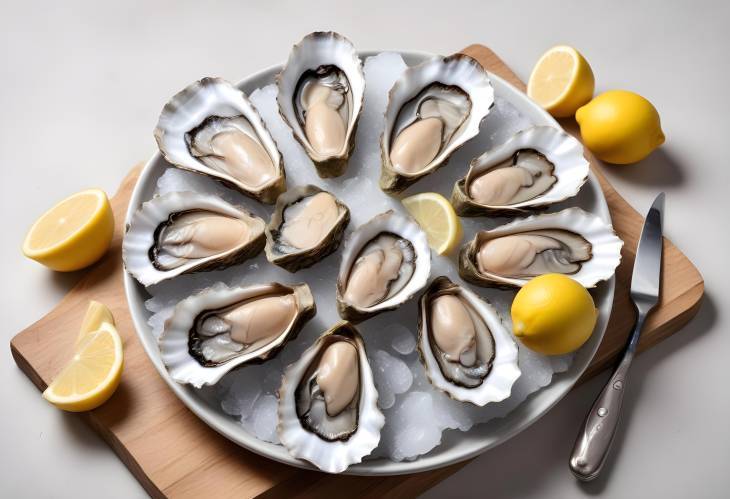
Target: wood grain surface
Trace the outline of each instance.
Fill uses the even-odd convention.
[[[333,476],[286,466],[251,453],[224,438],[208,427],[183,405],[168,388],[150,362],[136,336],[124,293],[121,248],[124,218],[129,199],[142,166],[137,166],[126,177],[112,200],[116,221],[115,236],[110,250],[103,260],[91,267],[80,281],[50,313],[14,337],[11,342],[12,353],[17,365],[42,391],[70,357],[80,322],[90,299],[101,301],[111,308],[125,344],[125,368],[119,389],[108,402],[96,410],[80,415],[105,439],[152,497],[265,497],[342,496],[344,491],[350,497],[410,497],[421,493],[458,470],[464,463],[429,472],[395,477]],[[604,191],[616,231],[625,242],[622,262],[618,269],[613,312],[603,343],[583,379],[590,377],[610,365],[621,351],[633,323],[634,313],[628,297],[628,286],[643,219],[611,186],[601,172],[599,162],[586,150],[586,155]],[[670,242],[665,239],[661,304],[647,321],[639,349],[645,350],[678,330],[697,312],[704,288],[702,277],[688,259]],[[485,68],[524,90],[525,86],[500,58],[483,45],[472,45],[462,51],[480,61]],[[561,123],[569,133],[577,134],[576,122],[567,119]]]

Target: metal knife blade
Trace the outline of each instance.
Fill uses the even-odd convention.
[[[634,300],[650,301],[657,302],[659,295],[662,253],[663,216],[665,200],[665,195],[662,191],[655,199],[647,215],[637,249],[631,283],[631,295]]]

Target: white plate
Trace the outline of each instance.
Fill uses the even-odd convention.
[[[387,475],[420,472],[449,465],[475,456],[505,441],[525,429],[537,420],[566,395],[588,366],[603,338],[613,302],[615,281],[613,277],[607,282],[600,284],[594,294],[599,312],[598,323],[591,338],[578,352],[568,371],[554,376],[551,384],[531,396],[508,416],[475,426],[467,432],[451,431],[443,432],[443,443],[415,461],[394,462],[383,458],[366,461],[350,467],[345,473],[360,475]],[[147,322],[150,316],[143,303],[149,296],[142,285],[125,273],[124,282],[128,303],[138,336],[154,366],[180,400],[206,424],[232,441],[260,455],[294,466],[310,469],[315,467],[290,456],[284,447],[262,441],[246,432],[240,424],[222,411],[218,401],[205,399],[201,392],[173,381],[161,361],[156,341]],[[536,125],[549,125],[559,127],[558,123],[524,94],[498,76],[489,73],[496,93],[510,102],[521,113]],[[127,222],[143,202],[151,198],[158,178],[169,165],[157,152],[144,167],[132,194],[126,218]],[[605,198],[595,177],[591,174],[577,197],[576,204],[610,222],[610,216]],[[238,83],[238,87],[248,94],[258,88],[272,83],[281,66],[277,65],[252,75]],[[425,53],[400,52],[408,65],[413,65],[433,56]],[[378,52],[360,52],[362,60]]]

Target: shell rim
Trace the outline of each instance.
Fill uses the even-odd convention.
[[[215,431],[237,444],[264,457],[302,469],[317,470],[314,466],[290,457],[282,446],[281,452],[276,452],[277,446],[261,441],[247,434],[229,417],[217,409],[213,410],[206,401],[191,390],[179,385],[170,378],[161,362],[154,338],[147,323],[149,314],[144,305],[146,291],[137,284],[136,280],[125,272],[124,279],[125,293],[129,304],[137,304],[129,307],[137,335],[148,357],[159,374],[185,406]],[[371,460],[348,468],[343,474],[365,476],[385,476],[406,474],[437,469],[475,457],[522,432],[542,417],[566,395],[585,371],[596,352],[606,329],[606,324],[611,311],[615,287],[615,276],[606,282],[606,317],[593,346],[576,372],[568,378],[565,374],[557,375],[557,381],[540,391],[544,392],[554,385],[560,384],[560,394],[541,402],[540,409],[525,416],[525,421],[507,431],[503,430],[504,419],[496,422],[499,437],[483,437],[490,441],[469,448],[467,452],[457,452],[453,455],[443,456],[436,450],[413,461],[395,462],[384,459]],[[159,152],[155,152],[145,164],[135,185],[125,217],[127,222],[139,206],[149,198],[149,179],[165,162]],[[521,101],[522,109],[530,109],[529,113],[542,123],[562,128],[556,120],[529,100],[525,93],[493,72],[488,71],[490,78],[504,93],[509,94],[511,102]],[[251,74],[236,83],[237,88],[275,83],[274,77],[282,68],[284,64],[278,63]],[[434,53],[411,50],[390,50],[399,54],[412,63],[419,63],[433,57]],[[606,219],[611,220],[606,201],[596,176],[590,171],[589,182],[599,193],[597,201]],[[389,50],[363,50],[357,52],[364,59]],[[571,368],[578,365],[579,359],[575,360]]]

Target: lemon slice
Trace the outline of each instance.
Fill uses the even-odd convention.
[[[76,342],[76,346],[80,345],[87,336],[99,330],[104,323],[108,323],[115,327],[115,322],[112,314],[108,307],[101,303],[91,300],[89,304],[85,315]]]
[[[105,193],[97,188],[77,193],[57,204],[37,220],[28,233],[23,244],[23,253],[28,257],[54,270],[63,271],[71,271],[81,269],[94,263],[107,251],[112,239],[114,227],[114,220],[111,206]]]
[[[77,412],[91,410],[103,404],[113,393],[119,384],[123,365],[123,349],[121,339],[115,327],[108,323],[103,323],[98,331],[90,335],[78,347],[71,361],[53,381],[43,393],[43,397],[58,408],[68,411]]]
[[[426,192],[404,198],[402,202],[407,211],[412,215],[427,234],[429,246],[440,255],[449,254],[458,244],[462,237],[462,229],[460,221],[449,201],[440,194],[432,192]]]
[[[558,117],[566,117],[573,116],[578,108],[587,103],[592,98],[595,86],[594,76],[591,67],[583,56],[575,48],[568,46],[557,46],[550,49],[538,60],[530,76],[527,88],[527,94],[553,116]]]

